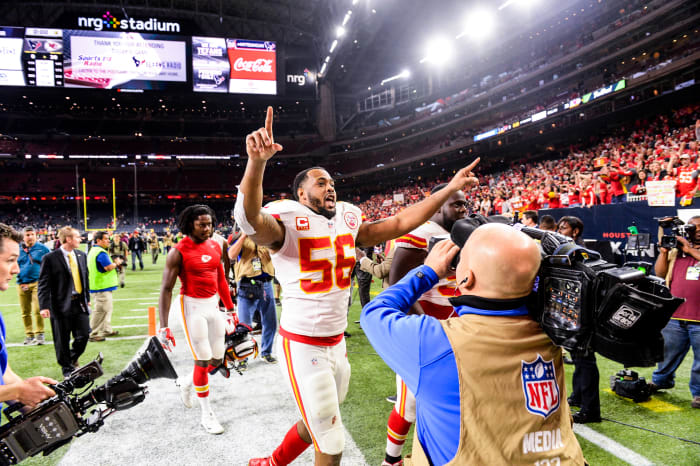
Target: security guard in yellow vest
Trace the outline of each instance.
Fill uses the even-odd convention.
[[[91,332],[89,342],[104,341],[106,336],[115,336],[119,332],[113,330],[111,324],[111,316],[113,309],[112,291],[117,289],[119,281],[116,270],[120,262],[118,258],[113,263],[107,251],[110,245],[109,235],[104,231],[97,231],[94,236],[94,245],[88,254],[87,259],[90,291],[94,307],[90,320]]]
[[[271,353],[273,341],[277,328],[277,320],[274,293],[272,283],[274,272],[268,248],[256,245],[246,234],[242,234],[229,249],[228,253],[230,261],[235,261],[234,271],[237,282],[237,310],[240,321],[252,326],[254,311],[260,312],[262,331],[261,356],[266,362],[274,364],[278,361]],[[247,366],[247,361],[238,366],[240,370],[245,370]]]

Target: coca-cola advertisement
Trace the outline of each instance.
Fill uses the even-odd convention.
[[[277,91],[276,74],[276,46],[275,42],[234,39],[227,39],[227,45],[230,68],[229,93],[266,94],[275,95]]]

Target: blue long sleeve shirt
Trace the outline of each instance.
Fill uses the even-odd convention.
[[[432,464],[444,464],[452,460],[457,452],[460,438],[460,409],[459,376],[453,350],[439,320],[426,315],[406,315],[412,304],[424,293],[433,287],[438,281],[437,275],[430,267],[423,265],[413,270],[397,283],[384,291],[364,307],[361,317],[361,325],[371,344],[382,358],[401,378],[417,399],[416,412],[416,430],[418,438]],[[484,315],[527,315],[527,310],[524,306],[514,309],[495,311],[459,305],[456,309],[459,316],[469,313]]]
[[[40,267],[43,256],[49,253],[51,251],[44,245],[37,242],[25,253],[24,247],[21,247],[18,259],[18,264],[20,268],[20,272],[17,276],[17,284],[27,284],[37,282],[40,274]]]

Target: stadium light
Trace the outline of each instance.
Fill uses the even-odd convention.
[[[490,35],[494,27],[494,15],[490,12],[486,10],[476,10],[468,15],[465,21],[463,31],[455,38],[459,38],[466,35],[472,39],[478,41],[483,39]]]
[[[421,63],[426,62],[437,65],[441,65],[447,62],[453,56],[453,46],[451,42],[443,37],[437,36],[428,41],[427,44],[426,54],[424,58],[420,60]]]
[[[331,47],[330,48],[330,53],[332,53],[336,47],[338,43],[338,41],[336,38],[332,43]]]
[[[336,37],[340,38],[341,37],[345,35],[346,31],[344,27],[342,26],[338,26],[336,29]]]
[[[381,81],[380,85],[384,85],[386,83],[402,78],[406,78],[410,76],[410,71],[406,69],[407,70],[404,70],[400,73],[396,75],[392,76]]]
[[[501,4],[498,8],[498,10],[502,10],[512,4],[516,4],[520,7],[530,7],[539,2],[536,0],[508,0]]]

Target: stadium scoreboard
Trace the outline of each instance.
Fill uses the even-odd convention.
[[[288,95],[296,97],[315,97],[315,75],[308,63],[314,59],[306,57],[304,66],[299,65],[299,57],[291,57],[287,67],[294,79],[284,76],[285,65],[278,67],[278,47],[274,41],[165,34],[144,30],[130,30],[124,20],[113,24],[107,21],[100,30],[86,29],[19,27],[0,27],[0,86],[75,88],[132,90],[162,90],[243,94]]]

